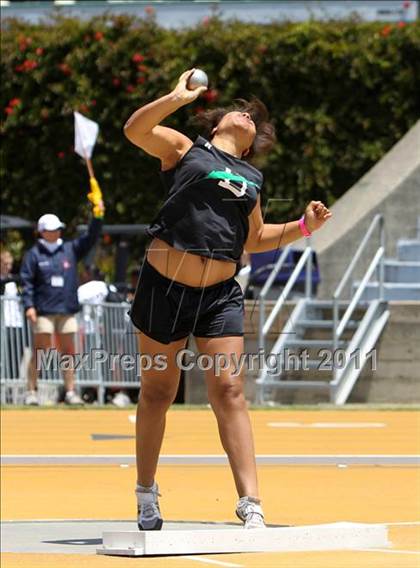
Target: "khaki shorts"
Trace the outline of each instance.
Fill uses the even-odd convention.
[[[33,333],[41,333],[52,334],[56,332],[60,334],[75,333],[78,331],[78,324],[75,315],[58,314],[53,315],[38,315],[36,322],[33,327]]]

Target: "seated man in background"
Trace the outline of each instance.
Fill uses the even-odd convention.
[[[25,254],[21,269],[21,278],[23,289],[23,302],[26,316],[33,326],[34,338],[34,354],[28,379],[28,386],[24,401],[26,405],[38,405],[37,387],[38,371],[36,361],[37,350],[47,350],[52,348],[54,334],[56,334],[58,351],[63,355],[75,355],[75,337],[78,327],[75,315],[80,309],[77,294],[78,283],[77,264],[90,250],[96,242],[101,232],[104,206],[101,200],[101,206],[95,206],[93,216],[86,233],[75,239],[64,242],[61,238],[61,231],[64,225],[55,214],[45,214],[38,220],[38,232],[40,236],[35,245]],[[65,403],[71,405],[83,404],[82,400],[75,390],[75,382],[74,369],[67,369],[63,371],[65,387]]]

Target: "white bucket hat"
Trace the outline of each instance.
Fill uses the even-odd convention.
[[[65,224],[61,222],[59,218],[53,214],[44,214],[39,218],[37,227],[39,232],[48,231],[54,231],[65,227]]]

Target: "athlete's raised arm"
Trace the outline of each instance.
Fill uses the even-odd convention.
[[[187,88],[187,82],[194,69],[190,69],[181,75],[174,90],[160,98],[139,108],[130,117],[124,127],[124,134],[132,143],[141,148],[154,157],[160,158],[163,169],[169,169],[175,166],[176,164],[189,149],[193,143],[188,137],[173,129],[159,125],[161,121],[181,107],[195,100],[207,88],[203,86],[192,90]]]

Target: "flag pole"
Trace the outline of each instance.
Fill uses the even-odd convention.
[[[87,168],[89,175],[90,178],[95,178],[95,176],[93,167],[91,159],[86,156],[86,152],[85,155],[85,159]]]

